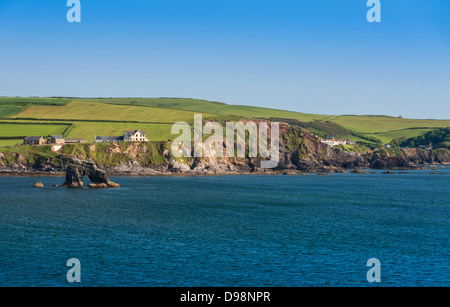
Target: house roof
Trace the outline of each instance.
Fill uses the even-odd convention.
[[[25,140],[36,141],[38,141],[42,139],[42,136],[38,137],[27,136],[26,138],[25,136]]]
[[[123,135],[126,136],[131,136],[137,133],[138,132],[139,132],[144,135],[146,134],[146,131],[144,130],[126,130],[125,134]]]
[[[69,141],[85,141],[85,139],[79,138],[67,138],[64,140]]]
[[[65,138],[60,135],[52,135],[49,137],[53,137],[55,139],[63,139]]]
[[[120,140],[124,138],[120,136],[95,136],[95,140]]]

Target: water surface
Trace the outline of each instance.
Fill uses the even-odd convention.
[[[375,174],[334,174],[330,176],[248,176],[111,178],[123,188],[106,190],[51,188],[46,185],[61,184],[64,178],[0,178],[0,286],[74,286],[66,281],[68,258],[78,258],[81,262],[81,286],[374,286],[366,280],[368,258],[378,258],[381,262],[382,286],[450,286],[450,172],[448,167],[437,171],[447,175],[432,175],[430,171],[416,171],[406,174],[384,175],[379,171]],[[46,186],[43,190],[31,187],[36,180],[42,180]]]

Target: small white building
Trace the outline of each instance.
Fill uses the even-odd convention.
[[[146,138],[146,131],[142,130],[127,130],[124,134],[123,136],[96,136],[94,142],[97,143],[109,143],[128,142],[137,142],[142,141],[146,142],[150,141]]]
[[[346,145],[347,143],[347,141],[345,140],[339,140],[332,138],[334,139],[331,139],[321,140],[321,142],[328,145],[332,147],[342,145]]]
[[[51,148],[51,149],[53,152],[57,152],[64,146],[60,145],[53,145]]]
[[[146,132],[143,130],[127,130],[123,136],[123,138],[125,142],[134,141],[143,141],[148,142],[148,140],[146,137]]]

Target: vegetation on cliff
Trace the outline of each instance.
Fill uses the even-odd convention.
[[[406,146],[410,147],[429,146],[427,145],[432,144],[434,148],[445,148],[450,149],[450,127],[442,128],[436,129],[429,131],[422,135],[416,137],[399,139],[395,140],[393,143],[401,147],[406,147]]]
[[[183,121],[192,123],[194,114],[203,114],[204,120],[225,121],[254,120],[268,120],[284,122],[306,129],[320,137],[327,135],[333,135],[339,138],[349,138],[372,149],[379,148],[382,143],[389,143],[393,138],[407,137],[415,137],[432,129],[450,126],[450,120],[423,120],[384,116],[365,116],[347,115],[339,116],[310,114],[250,106],[229,105],[224,103],[193,99],[167,98],[70,98],[56,97],[50,98],[28,97],[0,97],[0,147],[22,143],[24,135],[37,135],[62,134],[69,138],[81,138],[92,141],[96,135],[121,135],[126,129],[139,129],[147,131],[147,138],[152,141],[167,141],[175,137],[171,134],[172,123]]]

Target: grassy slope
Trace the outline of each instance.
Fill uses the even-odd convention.
[[[67,129],[69,125],[63,124],[51,124],[49,125],[39,124],[21,123],[7,122],[0,122],[0,137],[16,137],[16,136],[20,137],[28,135],[39,136],[46,136],[50,134],[58,135],[63,133]]]
[[[78,99],[84,101],[102,102],[110,104],[133,105],[137,105],[190,111],[200,113],[207,113],[227,116],[227,115],[258,118],[278,117],[280,118],[295,119],[303,121],[323,120],[331,116],[325,115],[309,114],[258,107],[234,105],[228,105],[223,103],[192,99],[166,98],[106,98],[104,99]]]
[[[172,124],[145,124],[141,123],[137,124],[121,123],[108,123],[86,122],[76,122],[73,129],[69,133],[68,137],[77,138],[82,138],[93,141],[96,135],[102,135],[106,136],[111,135],[122,135],[126,129],[138,129],[145,130],[147,134],[147,138],[152,141],[165,141],[176,138],[176,135],[170,135]]]
[[[369,134],[371,136],[375,137],[379,139],[384,143],[388,143],[395,139],[403,137],[410,138],[410,137],[414,137],[425,134],[427,132],[433,130],[431,129],[408,129],[406,130],[401,130],[386,132],[381,133]]]
[[[53,106],[41,105],[32,106],[11,118],[25,118],[63,120],[90,120],[113,121],[130,121],[160,123],[174,123],[180,121],[184,121],[188,122],[193,121],[195,113],[187,111],[161,108],[134,106],[117,105],[84,101],[73,101],[65,106],[61,106],[57,107]],[[205,113],[202,118],[214,118],[214,115]]]
[[[420,127],[425,128],[448,127],[450,126],[450,120],[433,120],[411,119],[406,119],[384,116],[338,116],[331,119],[331,121],[341,125],[346,128],[361,133],[375,133],[395,131],[402,130],[400,129],[416,128]]]
[[[66,98],[51,98],[29,97],[0,97],[0,105],[21,105],[21,106],[31,103],[29,104],[34,104],[39,105],[37,104],[52,105],[64,105],[74,99]]]
[[[19,113],[21,110],[22,109],[21,106],[13,105],[1,105],[0,103],[0,118],[7,118],[12,115]]]
[[[147,131],[150,141],[162,141],[175,138],[170,133],[171,125],[178,121],[184,121],[192,123],[194,114],[202,113],[204,119],[238,120],[240,117],[294,119],[306,122],[317,120],[323,121],[327,120],[340,125],[346,129],[376,137],[385,142],[403,136],[410,137],[419,135],[427,132],[429,128],[450,126],[450,120],[427,120],[405,119],[383,116],[338,116],[307,114],[259,107],[228,105],[223,103],[192,99],[166,98],[106,98],[102,99],[38,98],[0,97],[0,116],[18,119],[35,119],[34,124],[48,120],[56,122],[74,123],[74,128],[68,132],[67,137],[79,137],[92,141],[96,135],[121,135],[126,129],[143,129]],[[17,125],[16,133],[34,135],[59,134],[62,127],[43,126],[35,129],[28,130],[33,126],[23,127]],[[0,126],[0,137],[11,135],[11,127]],[[10,145],[12,140],[4,141],[0,140],[0,146]],[[227,117],[228,114],[235,117]],[[420,127],[422,129],[410,129]],[[355,137],[349,137],[359,141]]]

